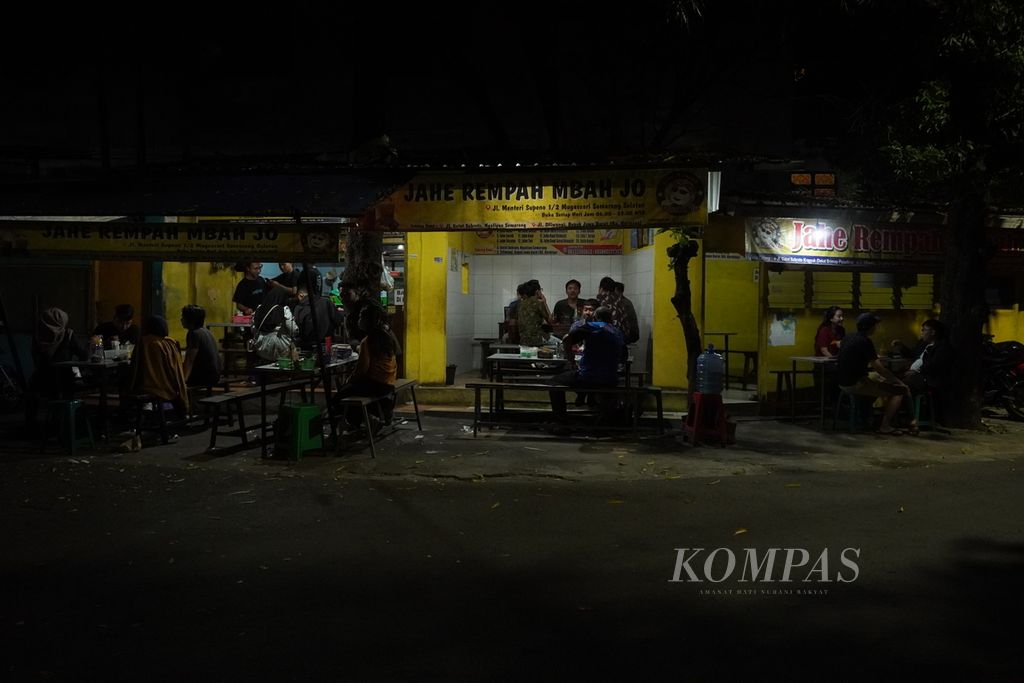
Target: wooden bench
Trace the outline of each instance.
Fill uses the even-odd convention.
[[[409,390],[413,402],[418,431],[423,431],[415,391],[417,380],[404,378],[399,378],[391,391],[385,394],[376,396],[368,396],[352,395],[337,399],[337,405],[341,406],[360,407],[370,444],[372,457],[376,458],[374,435],[370,420],[369,406],[377,406],[377,417],[383,421],[383,415],[380,411],[380,405],[383,400],[389,400],[396,401],[399,394],[405,390]],[[342,440],[338,438],[338,446]]]
[[[783,392],[785,390],[790,406],[790,417],[795,417],[795,411],[796,399],[795,395],[796,387],[796,375],[814,375],[814,370],[795,370],[788,369],[784,370],[770,370],[769,372],[776,375],[776,384],[775,409],[776,415],[781,415],[781,408]]]
[[[730,349],[729,354],[741,354],[743,357],[743,368],[741,376],[738,378],[742,385],[742,390],[746,391],[750,379],[753,378],[755,383],[758,375],[758,352],[744,350]]]
[[[638,431],[640,418],[643,411],[642,398],[646,395],[653,396],[656,402],[657,420],[657,428],[659,434],[664,432],[662,391],[658,386],[642,386],[584,387],[538,383],[531,384],[498,382],[476,382],[467,383],[466,387],[474,390],[474,419],[473,432],[475,437],[481,424],[500,424],[500,417],[503,412],[503,394],[505,390],[530,392],[573,391],[591,394],[622,396],[632,408],[632,431]],[[489,395],[489,415],[493,419],[483,420],[481,394],[482,390],[487,390]]]
[[[208,450],[216,449],[216,440],[218,435],[231,436],[240,436],[243,447],[248,447],[247,430],[263,426],[259,425],[246,427],[242,402],[247,399],[256,398],[278,394],[282,406],[287,392],[293,390],[300,390],[305,401],[308,383],[304,380],[291,380],[268,385],[264,387],[254,387],[236,390],[197,399],[196,404],[210,411],[211,435]],[[222,407],[229,411],[232,407],[237,410],[238,429],[230,432],[223,432],[219,431],[220,421],[220,411]]]

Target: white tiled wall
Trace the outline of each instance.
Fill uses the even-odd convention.
[[[472,341],[474,334],[474,298],[472,294],[463,294],[461,280],[461,264],[468,262],[471,270],[475,265],[474,260],[478,258],[470,254],[466,254],[454,249],[449,249],[447,265],[447,304],[446,333],[447,341],[446,358],[447,364],[456,364],[458,373],[467,372],[473,365],[475,348]],[[455,271],[451,270],[455,263]]]
[[[632,368],[636,371],[649,371],[647,363],[651,332],[653,311],[653,266],[654,248],[646,248],[621,257],[623,264],[623,279],[625,296],[631,300],[636,310],[640,328],[640,338],[632,350],[633,360]]]
[[[552,308],[557,300],[565,298],[564,285],[569,278],[579,280],[582,285],[581,298],[595,297],[601,277],[609,276],[624,283],[627,295],[636,308],[641,329],[641,339],[634,349],[634,368],[646,368],[647,349],[651,326],[652,300],[651,296],[653,249],[646,249],[623,256],[516,255],[476,255],[471,257],[470,295],[461,295],[458,280],[453,280],[456,274],[449,272],[448,361],[461,367],[480,367],[479,348],[472,344],[472,337],[496,337],[505,306],[514,299],[517,285],[529,279],[538,279]],[[466,335],[464,326],[466,314],[472,318],[471,332]],[[464,360],[453,360],[469,356],[473,363],[463,366]],[[454,315],[459,317],[458,323],[452,319]],[[460,330],[458,336],[452,333],[456,329]]]

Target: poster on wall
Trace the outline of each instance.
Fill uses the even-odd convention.
[[[640,249],[653,244],[654,232],[655,232],[653,228],[643,228],[641,229],[634,229],[630,231],[630,236],[631,248],[634,250]]]
[[[564,230],[597,229],[659,226],[674,227],[704,226],[707,222],[707,171],[695,169],[613,169],[586,171],[543,171],[508,174],[442,174],[418,176],[374,208],[374,224],[382,229],[412,231],[487,231],[555,229]]]
[[[594,255],[621,255],[623,251],[622,231],[617,229],[581,230],[527,230],[477,231],[474,249],[476,255],[529,254]]]
[[[796,320],[794,314],[782,313],[776,313],[774,318],[771,322],[768,343],[768,347],[796,346]]]

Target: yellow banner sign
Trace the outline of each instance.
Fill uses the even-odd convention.
[[[594,230],[520,230],[478,231],[473,251],[479,255],[498,254],[550,254],[573,255],[621,255],[623,251],[622,231],[614,228]]]
[[[272,260],[300,260],[337,259],[340,227],[336,224],[303,224],[299,233],[296,226],[268,223],[156,223],[32,221],[24,222],[0,223],[0,255],[17,256],[60,256],[93,259],[144,259],[182,261],[222,261],[248,258]]]
[[[609,170],[581,172],[559,171],[472,176],[452,174],[418,176],[375,209],[375,223],[378,228],[408,231],[513,230],[555,229],[564,231],[586,229],[659,226],[704,226],[707,221],[706,189],[707,172],[695,170]]]
[[[937,226],[875,223],[867,224],[804,219],[776,218],[754,218],[746,220],[746,249],[748,258],[767,262],[833,265],[862,265],[880,263],[934,263],[940,261],[944,252],[942,228]]]

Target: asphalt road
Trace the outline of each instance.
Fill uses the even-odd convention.
[[[672,679],[863,680],[898,674],[916,680],[1022,680],[1024,673],[1020,644],[1024,629],[1024,505],[1021,460],[1009,455],[996,461],[854,471],[646,480],[561,480],[554,478],[374,480],[318,470],[168,467],[138,459],[46,457],[3,461],[0,503],[4,531],[0,623],[7,680],[377,680],[668,677]],[[687,566],[703,578],[705,556],[718,548],[732,550],[738,566],[725,581],[673,581],[679,548],[706,550]],[[773,581],[738,581],[748,547],[762,560],[776,547]],[[810,561],[781,581],[787,548],[807,550]],[[712,578],[723,578],[729,553],[719,550],[710,568]],[[856,580],[840,555],[855,548]]]

